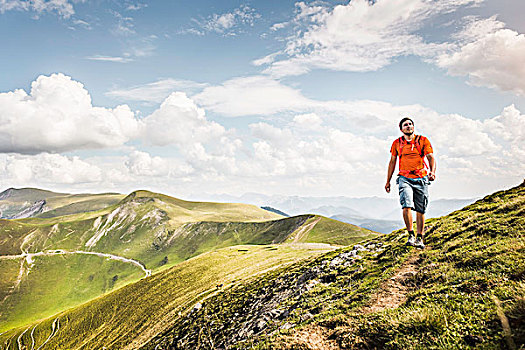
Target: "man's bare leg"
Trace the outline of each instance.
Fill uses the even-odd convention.
[[[411,208],[403,208],[403,217],[406,227],[409,232],[412,231],[413,231],[413,218],[411,210]]]
[[[421,249],[424,249],[425,247],[423,240],[425,222],[424,221],[424,214],[417,212],[416,213],[416,219],[417,233],[416,240],[414,246]]]
[[[416,219],[417,235],[423,237],[424,235],[424,229],[425,223],[424,214],[417,212],[416,213]]]

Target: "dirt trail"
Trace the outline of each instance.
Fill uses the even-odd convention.
[[[360,312],[366,314],[380,312],[387,309],[393,309],[398,307],[406,301],[407,295],[412,289],[407,282],[417,273],[418,269],[417,261],[420,253],[416,252],[406,260],[398,271],[389,279],[384,282],[379,289],[370,299],[370,304],[361,309]],[[289,346],[287,349],[327,350],[340,349],[338,343],[331,337],[335,331],[318,325],[312,325],[300,330],[287,337]]]
[[[383,283],[378,292],[370,298],[371,303],[360,311],[366,314],[379,312],[388,309],[393,309],[399,307],[402,303],[406,301],[407,294],[410,292],[411,288],[406,282],[417,273],[418,269],[417,261],[419,258],[419,251],[408,258],[403,264],[393,277]]]
[[[295,331],[292,335],[288,336],[288,345],[287,350],[297,349],[318,350],[327,350],[340,349],[338,344],[334,339],[329,339],[331,331],[323,327],[317,325],[313,325],[301,330]]]
[[[321,218],[317,218],[317,219],[308,224],[304,225],[299,229],[296,232],[294,236],[293,242],[296,243],[300,241],[307,233],[311,231],[316,224],[321,220]]]

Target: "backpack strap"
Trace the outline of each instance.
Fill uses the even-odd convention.
[[[418,135],[417,134],[415,141],[415,142],[418,152],[420,155],[423,161],[424,167],[425,168],[429,169],[429,167],[426,162],[425,159],[425,158],[420,142],[423,137],[424,136]]]
[[[403,147],[406,143],[403,136],[401,136],[398,140],[398,155],[400,159],[402,157],[402,153]]]
[[[423,136],[417,135],[416,134],[415,141],[415,145],[418,151],[418,152],[423,159],[424,156],[421,146],[420,141],[422,137]]]

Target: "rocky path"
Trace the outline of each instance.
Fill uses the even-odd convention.
[[[371,297],[371,303],[361,310],[366,314],[379,312],[388,309],[393,309],[398,307],[406,301],[407,294],[412,290],[411,286],[406,282],[409,280],[417,273],[418,269],[417,261],[419,258],[419,250],[407,259],[393,277],[383,283],[378,292]]]
[[[370,303],[359,311],[362,313],[367,314],[380,312],[389,309],[397,308],[405,302],[408,294],[412,289],[408,282],[418,271],[418,262],[420,251],[417,251],[407,259],[396,273],[389,279],[384,282],[379,289],[370,299]],[[322,350],[327,350],[340,349],[338,344],[332,337],[334,331],[318,325],[313,324],[295,332],[289,336],[289,349]]]

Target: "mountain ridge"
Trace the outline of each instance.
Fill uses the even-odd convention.
[[[97,211],[92,211],[47,218],[37,217],[24,219],[0,221],[0,265],[9,267],[2,277],[14,284],[18,275],[22,276],[22,283],[16,282],[17,290],[30,293],[29,286],[38,282],[38,271],[48,265],[53,267],[63,254],[49,254],[45,259],[34,253],[51,251],[77,252],[81,254],[98,253],[102,258],[104,254],[119,257],[124,261],[135,261],[148,270],[159,271],[173,266],[183,261],[209,251],[239,244],[264,244],[283,243],[297,231],[301,229],[301,235],[294,235],[293,242],[320,242],[343,244],[362,239],[375,233],[348,224],[333,222],[326,218],[310,215],[285,218],[252,205],[202,202],[191,202],[147,191],[134,191],[116,204]],[[141,270],[121,267],[122,272],[112,274],[107,270],[107,275],[99,278],[108,281],[96,286],[97,290],[107,292],[107,286],[121,285],[143,277]],[[26,318],[16,298],[12,294],[2,306],[9,310],[0,315],[0,321],[4,322],[14,317],[25,323]],[[19,271],[1,258],[6,255],[18,256]],[[37,298],[44,299],[57,293],[63,296],[64,290],[57,291],[51,286]],[[83,258],[69,257],[67,268],[80,269],[78,262]],[[63,306],[58,297],[48,304],[49,310],[58,310]],[[65,289],[75,294],[75,287],[67,285]],[[338,234],[329,233],[332,226],[337,227]],[[95,266],[98,260],[92,256],[90,266]],[[89,281],[78,282],[89,289]],[[73,300],[88,301],[79,297]],[[28,267],[36,262],[36,268]],[[84,295],[92,297],[95,292]],[[73,306],[69,301],[65,306]]]

